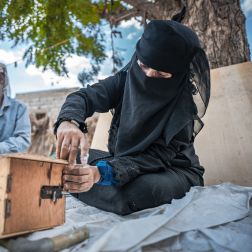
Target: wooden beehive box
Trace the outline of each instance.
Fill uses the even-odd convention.
[[[43,229],[47,229],[64,223],[65,219],[65,200],[62,194],[62,171],[66,162],[62,160],[53,160],[47,157],[24,154],[14,154],[8,155],[0,156],[0,238],[8,237]]]

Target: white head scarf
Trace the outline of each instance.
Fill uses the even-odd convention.
[[[7,68],[5,64],[1,63],[0,64],[0,72],[4,73],[5,78],[4,89],[4,95],[5,95],[10,97],[11,93],[9,82],[8,74],[7,72]]]

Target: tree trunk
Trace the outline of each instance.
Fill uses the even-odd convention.
[[[212,68],[215,68],[243,62],[249,61],[250,55],[248,43],[245,28],[245,17],[241,10],[239,0],[229,0],[223,1],[213,0],[209,1],[203,0],[188,0],[188,8],[184,22],[194,30],[198,34],[207,53]]]
[[[182,22],[193,29],[198,35],[210,61],[211,68],[215,68],[248,61],[250,60],[250,52],[245,27],[245,17],[241,9],[239,0],[184,0],[161,0],[151,3],[145,0],[124,0],[128,3],[149,19],[171,19],[171,17],[182,9],[184,1],[186,8],[185,17]]]

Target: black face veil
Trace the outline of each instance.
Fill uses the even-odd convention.
[[[210,93],[210,88],[209,67],[206,55],[201,48],[196,34],[188,28],[181,24],[174,21],[162,20],[153,20],[147,26],[141,38],[138,42],[136,47],[136,51],[127,67],[128,69],[123,97],[120,122],[116,138],[115,155],[122,156],[142,152],[158,139],[162,138],[167,146],[172,138],[190,121],[195,120],[194,127],[194,137],[202,127],[202,123],[200,119],[204,114],[208,104]],[[172,78],[155,78],[146,76],[138,64],[137,59],[149,67],[159,71],[172,73]],[[193,94],[197,97],[194,102]]]

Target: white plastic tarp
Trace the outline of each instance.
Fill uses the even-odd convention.
[[[72,197],[67,197],[66,222],[64,225],[53,229],[33,233],[27,237],[32,240],[44,237],[51,237],[84,225],[89,229],[90,235],[90,239],[64,251],[86,251],[90,252],[105,251],[128,251],[132,252],[151,251],[219,251],[223,252],[227,251],[252,252],[252,203],[250,199],[252,198],[252,187],[243,187],[227,183],[219,185],[202,187],[194,187],[181,199],[177,200],[173,200],[171,204],[167,204],[154,208],[141,211],[124,217],[114,214],[102,211],[84,204]]]

